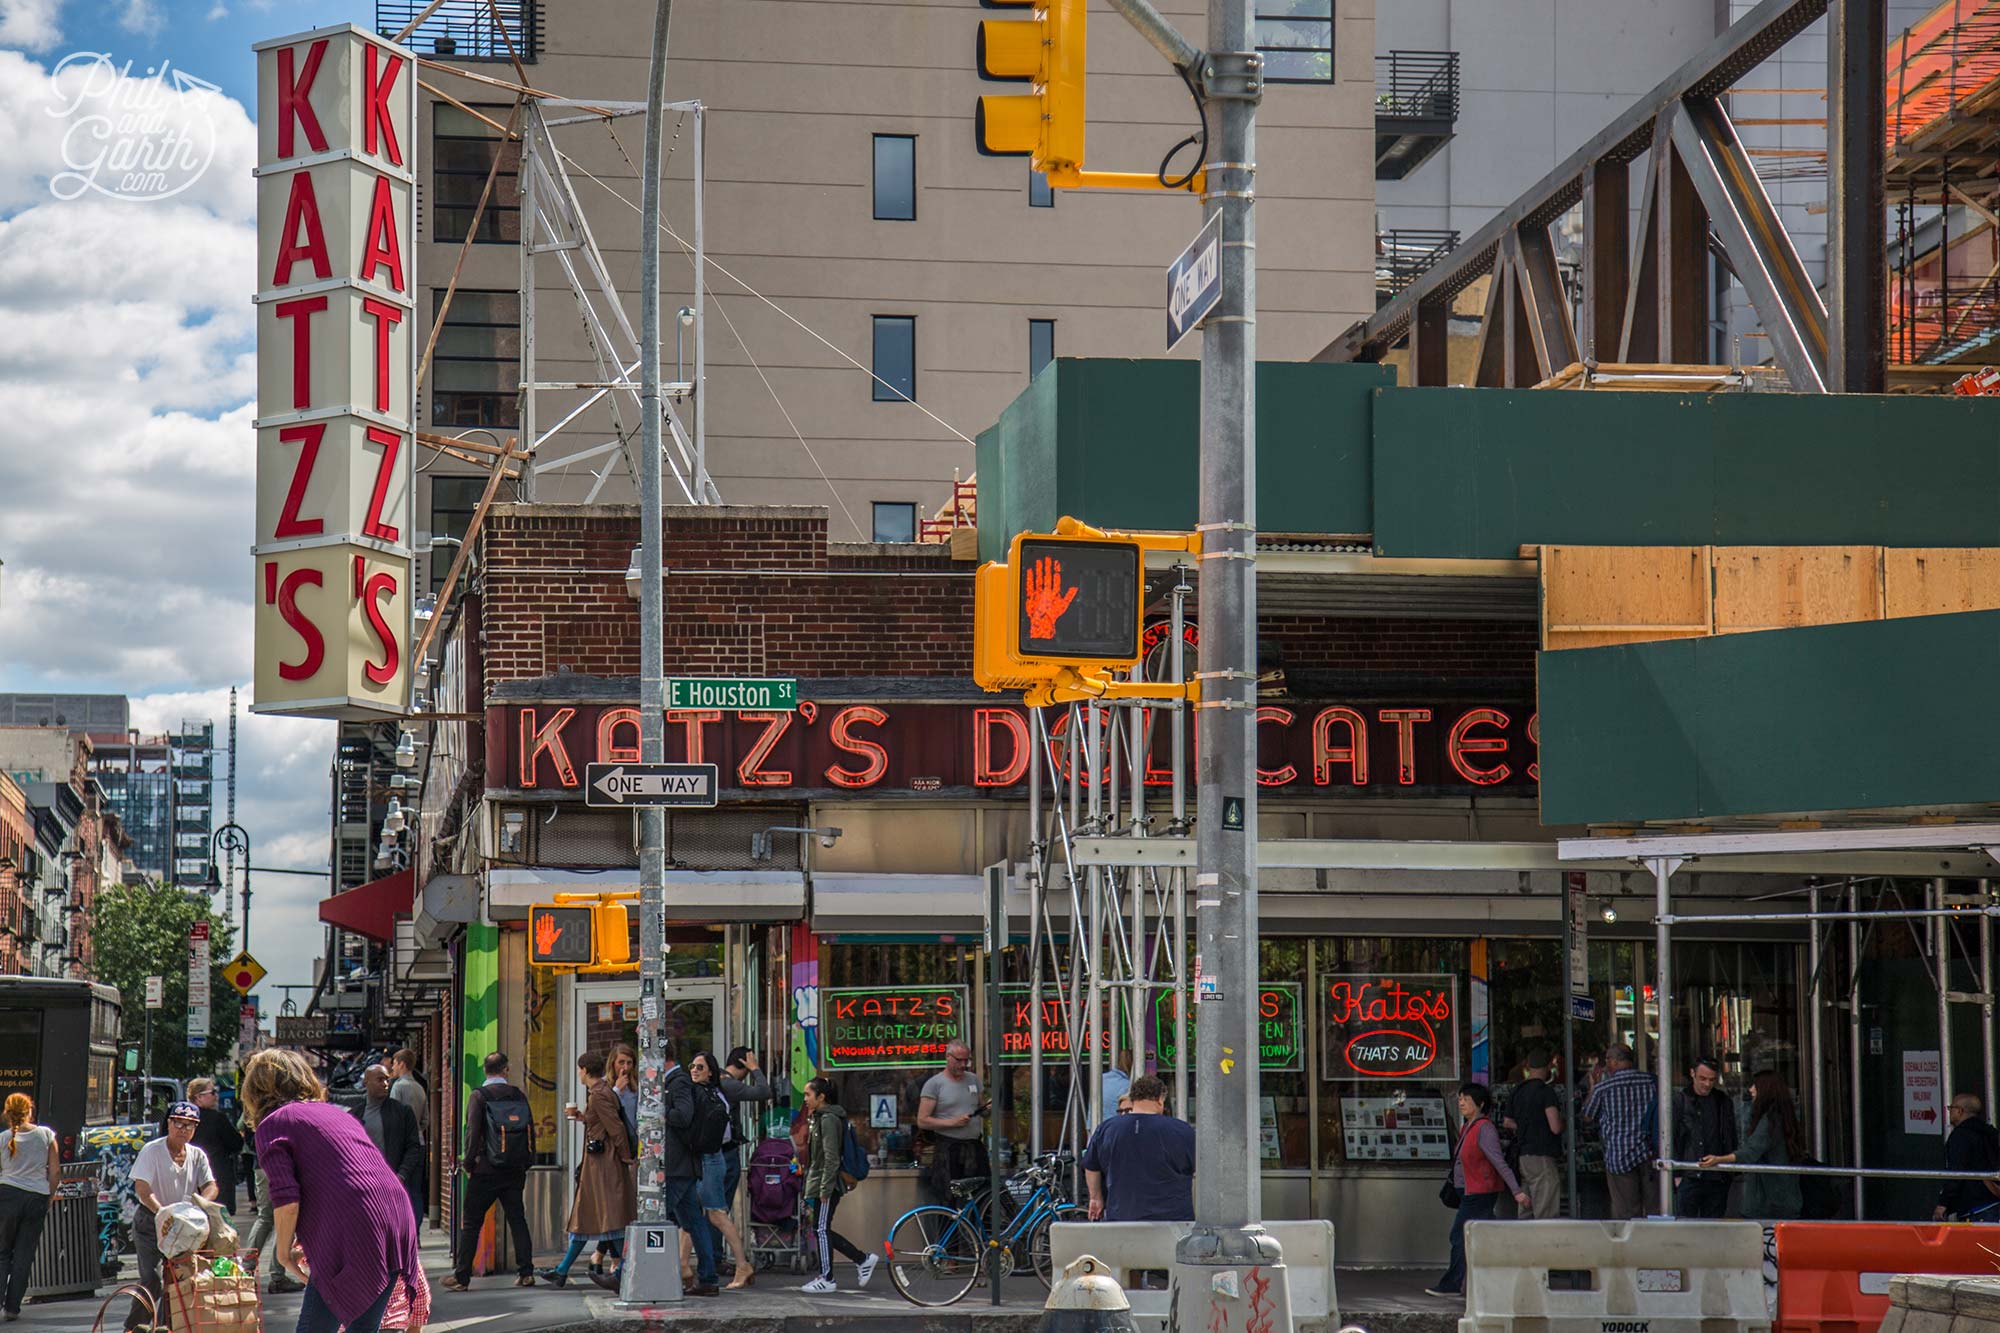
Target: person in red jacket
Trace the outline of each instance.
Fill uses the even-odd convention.
[[[1492,1219],[1503,1186],[1524,1210],[1532,1202],[1506,1163],[1498,1129],[1488,1114],[1493,1102],[1487,1086],[1468,1082],[1458,1090],[1458,1107],[1463,1127],[1454,1158],[1450,1182],[1461,1193],[1450,1232],[1450,1261],[1444,1276],[1426,1294],[1441,1296],[1462,1295],[1465,1281],[1464,1228],[1469,1221]]]

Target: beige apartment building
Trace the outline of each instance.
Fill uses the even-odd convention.
[[[973,467],[971,438],[990,425],[1050,356],[1163,356],[1165,268],[1202,222],[1196,197],[1160,192],[1047,192],[1023,158],[982,156],[974,140],[977,97],[1026,87],[981,79],[975,61],[979,21],[1025,18],[1026,9],[971,0],[685,0],[675,5],[667,97],[705,106],[706,463],[726,502],[827,504],[835,540],[906,540]],[[1272,77],[1259,120],[1259,355],[1306,360],[1374,304],[1376,71],[1373,0],[1271,0],[1259,28]],[[512,93],[431,69],[423,78],[478,115],[423,92],[420,103],[418,261],[420,335],[434,315],[495,151],[503,163],[420,400],[421,426],[451,435],[482,427],[505,437],[519,433],[521,218],[517,157],[478,116],[507,122]],[[504,4],[533,87],[566,98],[643,102],[654,6],[631,0]],[[1100,0],[1089,12],[1089,167],[1150,172],[1198,120],[1181,80]],[[562,125],[549,132],[632,325],[638,326],[637,176],[643,117]],[[538,501],[630,500],[631,483],[614,450],[565,464],[566,457],[639,430],[637,410],[597,401],[545,446],[533,483]],[[535,259],[535,378],[594,383],[600,373],[561,262],[572,250]],[[494,79],[515,76],[483,2],[449,0],[409,37],[418,53]],[[480,491],[474,467],[425,452],[417,497],[420,530],[460,533]],[[665,214],[677,237],[693,239],[694,117],[669,114]],[[666,378],[675,379],[675,310],[692,302],[692,263],[672,238],[663,248]],[[590,392],[538,394],[535,424],[544,432]],[[1161,7],[1198,42],[1206,32],[1202,0],[1172,0]],[[391,35],[424,6],[416,0],[378,0],[378,26]],[[545,105],[548,122],[588,114]],[[450,557],[432,558],[434,586]],[[1198,356],[1198,337],[1175,354]]]

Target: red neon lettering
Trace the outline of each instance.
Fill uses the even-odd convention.
[[[278,672],[281,679],[289,681],[306,680],[316,674],[324,661],[324,640],[318,628],[297,605],[297,591],[302,586],[324,586],[320,570],[309,568],[296,569],[279,581],[276,562],[266,562],[266,603],[275,602],[280,616],[298,635],[304,645],[304,657],[297,663],[278,662]]]
[[[934,998],[934,1006],[938,1017],[952,1017],[955,1013],[955,996],[948,994],[940,994]]]
[[[1050,741],[1064,739],[1065,743],[1056,746],[1056,767],[1061,778],[1067,782],[1073,760],[1073,753],[1087,743],[1087,715],[1077,714],[1085,723],[1085,734],[1078,737],[1074,745],[1066,741],[1071,714],[1066,712],[1047,730]],[[1108,785],[1111,779],[1110,763],[1101,764],[1099,785]],[[1109,711],[1099,706],[1096,712],[1104,722],[1109,723]],[[1111,738],[1108,726],[1103,729],[1107,745]],[[1086,758],[1086,770],[1084,780],[1087,781],[1088,763]]]
[[[1267,1019],[1276,1019],[1280,1013],[1281,999],[1277,992],[1265,990],[1261,992],[1259,997],[1260,1011],[1260,1017]]]
[[[616,708],[605,711],[599,718],[597,732],[597,753],[600,761],[610,763],[642,763],[642,750],[640,732],[641,724],[639,710],[632,708]],[[617,744],[617,732],[620,727],[629,727],[632,732],[632,742],[628,747]]]
[[[709,723],[721,720],[722,712],[715,710],[678,710],[665,713],[666,721],[670,724],[678,723],[684,725],[686,738],[684,759],[689,763],[705,763],[704,726]]]
[[[310,92],[329,42],[323,39],[313,43],[308,50],[302,75],[294,78],[294,47],[280,48],[277,53],[277,156],[283,158],[294,155],[294,120],[304,132],[309,146],[315,153],[328,151],[328,142],[309,100]]]
[[[310,381],[311,349],[311,333],[310,316],[328,310],[328,297],[322,295],[275,303],[274,311],[277,318],[292,320],[293,362],[293,408],[302,410],[311,407]]]
[[[1295,766],[1286,764],[1282,769],[1269,770],[1259,767],[1256,771],[1258,784],[1265,786],[1281,786],[1296,781],[1299,772]],[[1274,723],[1287,727],[1294,721],[1294,715],[1290,710],[1276,706],[1259,706],[1256,719],[1259,725]]]
[[[1405,1022],[1444,1021],[1451,1016],[1451,996],[1443,991],[1411,991],[1394,979],[1356,981],[1338,978],[1330,983],[1328,991],[1329,1009],[1324,1019],[1330,1023],[1343,1024],[1356,1021],[1381,1022]]]
[[[1400,785],[1414,785],[1416,781],[1414,754],[1414,724],[1430,722],[1433,712],[1426,708],[1380,710],[1379,719],[1396,725],[1398,733],[1398,780]]]
[[[793,716],[790,712],[745,712],[738,715],[743,720],[764,723],[765,729],[737,767],[738,785],[745,788],[790,786],[793,780],[793,773],[788,770],[763,770],[762,765],[791,725]]]
[[[285,215],[280,234],[281,242],[271,285],[277,287],[289,285],[292,268],[301,260],[311,260],[315,278],[324,279],[331,277],[332,270],[310,171],[300,170],[292,174]]]
[[[879,726],[887,722],[887,715],[880,709],[867,705],[856,705],[844,708],[834,717],[830,733],[833,744],[844,752],[867,757],[867,765],[859,774],[832,764],[825,772],[826,779],[839,787],[855,789],[871,786],[881,779],[888,767],[888,756],[885,749],[875,742],[851,736],[851,728],[858,724]]]
[[[1527,729],[1528,740],[1538,749],[1539,745],[1539,713],[1533,713],[1530,718]],[[1531,761],[1528,765],[1526,771],[1530,780],[1539,782],[1539,766],[1538,761]]]
[[[364,313],[375,320],[375,353],[376,383],[375,406],[378,411],[386,412],[390,411],[390,376],[389,367],[390,333],[392,326],[400,323],[404,316],[403,308],[372,297],[363,297],[362,304]]]
[[[373,276],[378,265],[386,265],[389,271],[389,286],[393,291],[406,291],[398,231],[389,177],[377,177],[365,235],[364,250],[359,277],[365,281]]]
[[[1010,708],[981,708],[975,710],[973,719],[974,785],[978,787],[1011,787],[1023,780],[1032,751],[1027,723],[1019,713]],[[996,726],[1010,733],[1012,744],[1009,762],[1004,769],[996,769],[992,763],[993,730]]]
[[[390,54],[378,79],[377,54],[388,55],[370,43],[366,48],[364,71],[364,150],[370,153],[378,152],[378,134],[386,146],[380,153],[395,165],[403,165],[403,157],[396,135],[388,101],[389,94],[403,66],[402,58]]]
[[[1477,785],[1492,785],[1504,781],[1513,771],[1504,761],[1490,768],[1478,767],[1466,761],[1467,754],[1504,753],[1507,747],[1506,737],[1470,737],[1472,727],[1484,725],[1505,729],[1511,720],[1505,712],[1490,708],[1476,708],[1465,713],[1454,725],[1449,736],[1448,756],[1454,769],[1464,779]]]
[[[399,529],[385,521],[383,512],[401,441],[399,432],[372,425],[366,428],[366,438],[369,443],[381,446],[383,450],[362,531],[363,535],[394,543],[399,537]]]
[[[519,720],[519,784],[524,789],[539,787],[539,757],[546,750],[555,764],[558,781],[562,787],[574,787],[578,785],[576,773],[560,731],[575,716],[576,708],[564,707],[558,710],[546,725],[537,728],[537,711],[532,708],[522,708]]]
[[[281,444],[300,443],[301,450],[273,535],[274,540],[315,535],[325,532],[323,518],[301,519],[300,510],[313,472],[326,427],[324,421],[282,428],[278,436]]]
[[[1331,784],[1333,763],[1342,762],[1349,764],[1351,786],[1366,786],[1368,778],[1367,722],[1358,711],[1347,707],[1330,707],[1321,711],[1314,720],[1312,738],[1314,782],[1322,786]],[[1330,742],[1331,729],[1336,723],[1347,727],[1347,745],[1334,748]]]
[[[383,661],[380,666],[364,660],[363,669],[366,679],[377,685],[386,685],[395,679],[400,658],[399,646],[394,635],[382,614],[380,599],[385,595],[393,597],[399,587],[393,573],[381,571],[369,577],[364,584],[361,600],[364,614],[383,649]]]

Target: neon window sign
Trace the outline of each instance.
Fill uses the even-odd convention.
[[[1336,976],[1324,982],[1321,1016],[1326,1037],[1322,1076],[1329,1081],[1417,1080],[1456,1083],[1460,1077],[1460,1062],[1457,978],[1452,974],[1391,974],[1359,973]]]
[[[946,1047],[965,1038],[970,1011],[966,986],[918,986],[823,990],[820,1001],[821,1069],[826,1070],[943,1066]]]

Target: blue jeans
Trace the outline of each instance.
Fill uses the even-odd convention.
[[[666,1213],[690,1238],[697,1260],[697,1283],[704,1286],[716,1284],[717,1266],[710,1230],[699,1203],[699,1179],[695,1177],[666,1179],[663,1186],[663,1202]],[[350,1329],[348,1333],[367,1333]]]
[[[339,1317],[326,1305],[315,1284],[308,1283],[302,1301],[297,1333],[338,1333],[342,1326]],[[378,1333],[382,1318],[400,1276],[393,1276],[382,1292],[361,1316],[346,1325],[346,1333]]]
[[[1458,1293],[1463,1291],[1466,1274],[1464,1247],[1464,1227],[1470,1221],[1491,1219],[1500,1195],[1496,1193],[1465,1194],[1454,1216],[1450,1232],[1450,1256],[1448,1268],[1436,1288],[1441,1291]]]

